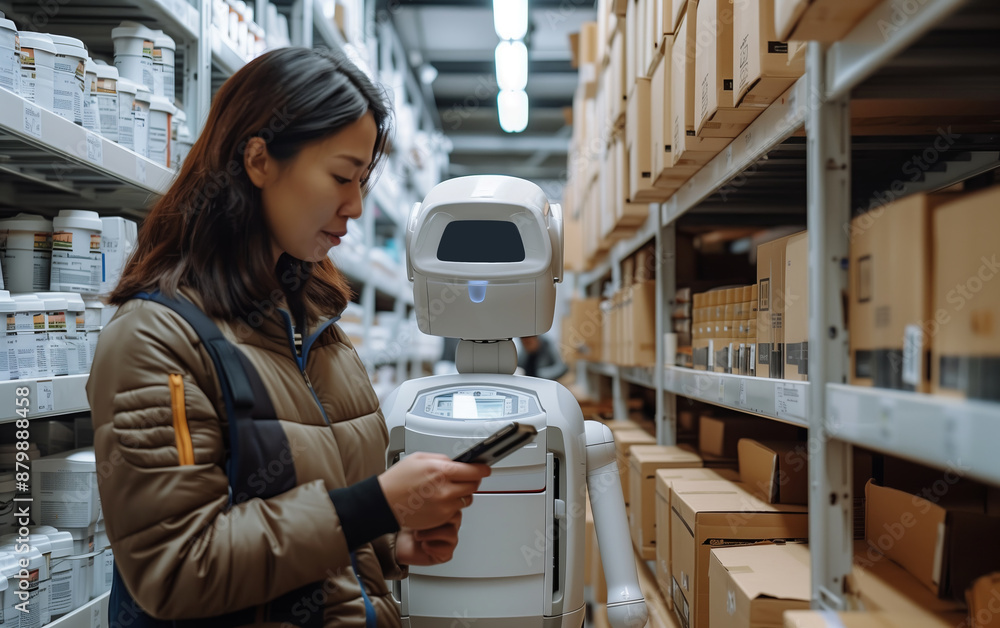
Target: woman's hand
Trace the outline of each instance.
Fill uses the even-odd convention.
[[[398,563],[404,565],[427,566],[440,564],[451,560],[458,541],[458,532],[461,520],[461,511],[446,524],[430,529],[418,531],[407,528],[401,529],[397,536],[396,547],[396,559]]]
[[[472,504],[474,492],[478,489],[481,479],[490,474],[490,467],[482,464],[469,464],[454,462],[445,455],[419,452],[408,456],[377,477],[387,502],[392,510],[400,527],[421,530],[435,529],[451,522],[462,509]]]

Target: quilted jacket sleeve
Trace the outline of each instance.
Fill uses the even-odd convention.
[[[222,467],[224,452],[221,427],[214,403],[219,387],[209,357],[199,349],[197,336],[175,313],[155,303],[127,303],[101,335],[87,387],[94,422],[100,493],[108,534],[122,578],[137,602],[155,618],[174,619],[212,616],[260,604],[350,565],[349,551],[327,487],[319,479],[269,499],[253,499],[228,509],[228,481]]]

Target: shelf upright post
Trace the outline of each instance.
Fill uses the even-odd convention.
[[[610,364],[613,371],[612,380],[612,403],[614,420],[624,420],[629,418],[627,403],[629,390],[629,385],[621,378],[621,366]],[[616,246],[608,253],[611,261],[612,285],[615,291],[621,290],[623,285],[621,264],[622,260],[618,254],[619,247]],[[608,356],[602,356],[605,362],[609,364]]]
[[[310,48],[313,46],[313,30],[314,0],[296,0],[292,6],[291,25],[291,37],[294,45]]]
[[[676,445],[676,395],[664,391],[664,366],[666,361],[664,335],[671,330],[672,311],[675,302],[676,284],[676,236],[674,223],[662,225],[662,213],[658,208],[656,212],[658,225],[655,238],[656,280],[656,363],[654,369],[656,393],[656,410],[655,423],[657,443],[661,445]]]
[[[212,9],[210,0],[199,0],[194,3],[199,12],[199,27],[197,40],[187,40],[182,43],[185,49],[185,58],[183,83],[185,108],[193,137],[197,138],[204,126],[210,108],[212,80]]]
[[[807,68],[809,100],[806,113],[807,155],[807,214],[809,257],[809,340],[808,349],[810,392],[808,413],[809,437],[809,513],[813,609],[844,610],[844,581],[851,568],[853,536],[851,482],[851,450],[848,444],[830,438],[825,425],[827,383],[841,383],[845,379],[847,360],[847,333],[840,299],[847,286],[846,260],[848,255],[847,227],[850,223],[850,141],[849,95],[827,101],[825,51],[821,43],[811,42],[808,49]]]

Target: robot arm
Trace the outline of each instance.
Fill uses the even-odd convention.
[[[607,607],[609,622],[614,628],[642,628],[647,622],[647,611],[642,593],[639,587],[617,464],[613,435],[608,427],[596,421],[589,421],[585,423],[587,450],[587,481],[600,553],[607,583]]]

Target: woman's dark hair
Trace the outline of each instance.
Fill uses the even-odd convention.
[[[144,220],[136,246],[108,302],[119,306],[140,292],[158,290],[171,297],[180,286],[192,287],[201,297],[207,315],[227,319],[245,317],[273,299],[275,295],[301,294],[301,301],[291,306],[311,319],[340,312],[350,299],[350,285],[328,258],[312,264],[283,255],[278,273],[272,262],[270,239],[258,190],[244,170],[244,151],[250,138],[262,137],[270,154],[281,163],[294,158],[305,145],[330,137],[371,111],[378,130],[370,169],[362,176],[368,186],[384,152],[390,125],[390,112],[382,92],[340,52],[302,48],[284,48],[267,53],[250,62],[227,81],[215,96],[203,131],[193,146],[173,184]]]

